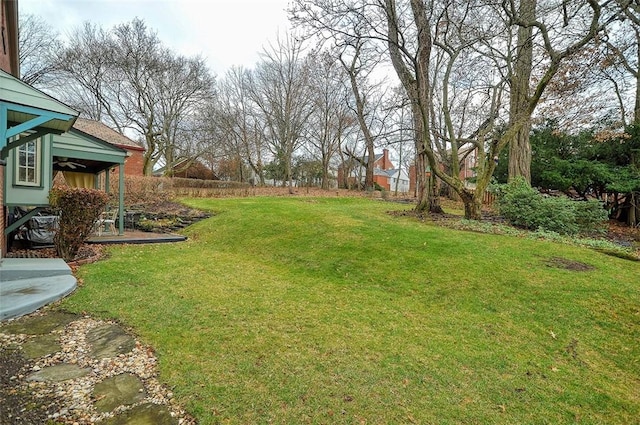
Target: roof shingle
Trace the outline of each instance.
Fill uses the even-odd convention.
[[[84,118],[77,118],[73,128],[112,144],[126,149],[143,150],[145,149],[137,143],[126,136],[119,133],[105,124],[101,122]]]

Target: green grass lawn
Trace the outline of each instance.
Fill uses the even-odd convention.
[[[411,207],[367,199],[245,198],[189,200],[188,205],[213,211],[217,214],[186,229],[187,243],[116,247],[109,250],[110,258],[79,269],[85,284],[62,305],[68,309],[121,320],[157,350],[162,378],[186,409],[204,424],[407,424],[640,424],[640,263],[608,256],[589,249],[523,238],[458,231],[385,213]],[[565,270],[552,258],[578,261],[594,267],[587,271]]]

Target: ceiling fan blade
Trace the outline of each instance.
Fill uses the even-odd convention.
[[[86,165],[80,163],[74,162],[64,159],[59,161],[53,162],[60,167],[66,167],[71,169],[75,169],[79,167],[84,168],[86,168]]]

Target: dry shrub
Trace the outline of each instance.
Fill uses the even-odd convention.
[[[209,198],[268,196],[350,197],[362,197],[379,198],[383,196],[380,191],[370,191],[339,189],[321,189],[317,187],[294,187],[292,195],[288,187],[276,186],[258,187],[242,182],[196,179],[192,178],[139,176],[125,176],[125,205],[129,206],[150,204],[166,200],[171,201],[178,197]],[[118,190],[119,180],[116,172],[110,175],[109,204],[114,206],[118,205]],[[389,192],[384,197],[391,199],[403,199],[412,198],[408,194]],[[104,176],[100,176],[100,185],[104,188]]]
[[[81,247],[91,234],[94,224],[107,204],[108,200],[107,194],[99,190],[91,189],[60,187],[53,187],[49,194],[49,202],[59,215],[59,225],[53,240],[58,255],[66,261],[73,260]]]
[[[247,183],[232,181],[206,180],[175,177],[171,179],[174,188],[195,188],[218,189],[237,189],[248,188],[251,186]]]
[[[293,187],[293,194],[291,194],[288,187],[278,187],[268,186],[266,187],[258,187],[252,188],[252,194],[248,196],[297,196],[320,197],[370,197],[371,193],[358,190],[336,189],[323,189],[316,187]]]
[[[208,198],[207,197],[215,198],[230,197],[242,197],[255,196],[255,189],[250,187],[236,188],[206,188],[174,187],[173,192],[174,196],[179,197]]]
[[[332,189],[326,190],[315,187],[294,187],[292,195],[287,187],[254,187],[247,183],[224,181],[161,177],[141,176],[125,176],[125,205],[130,206],[156,203],[161,200],[173,200],[179,197],[206,198],[247,197],[260,196],[298,196],[321,197],[371,197],[373,194],[362,191],[342,189]],[[112,178],[110,184],[111,201],[117,204],[118,178]],[[407,195],[396,195],[389,193],[389,198],[403,198]]]
[[[162,177],[130,176],[125,176],[124,187],[124,201],[127,206],[153,203],[159,200],[171,200],[173,196],[171,179]],[[118,190],[119,182],[117,177],[110,180],[110,188],[111,202],[117,202]]]

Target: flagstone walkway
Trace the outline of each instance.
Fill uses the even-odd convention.
[[[151,347],[144,346],[118,324],[60,311],[48,307],[32,314],[0,323],[0,404],[3,410],[0,420],[0,425],[22,425],[50,423],[122,425],[192,425],[197,422],[175,403],[172,392],[157,380],[157,360]]]

